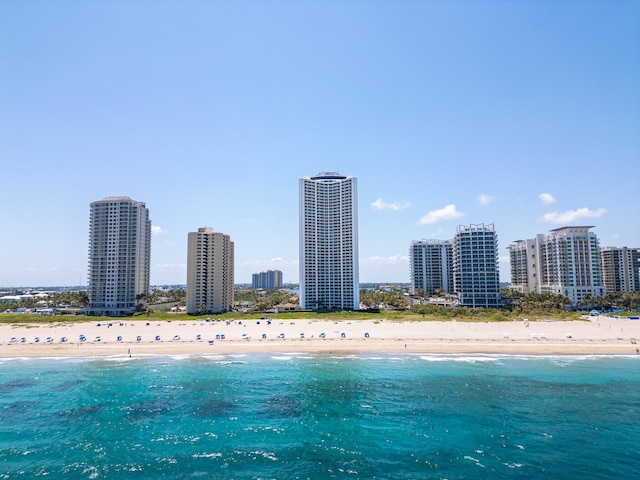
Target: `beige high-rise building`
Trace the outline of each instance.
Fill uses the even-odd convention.
[[[600,249],[600,258],[604,284],[607,292],[616,293],[624,293],[636,291],[640,291],[640,248],[631,248],[625,246],[621,247],[604,247]]]
[[[234,244],[228,235],[216,232],[211,227],[204,227],[188,234],[187,287],[187,298],[186,303],[187,313],[193,314],[218,313],[231,310],[234,299]]]

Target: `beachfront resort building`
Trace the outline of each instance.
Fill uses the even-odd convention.
[[[538,246],[541,242],[542,235],[538,235],[535,239],[519,240],[515,241],[508,247],[510,256],[511,278],[511,289],[523,294],[535,293],[540,291],[539,280],[541,277],[539,266],[540,253],[538,251]]]
[[[341,175],[335,172],[322,172],[317,175],[299,179],[299,262],[300,304],[302,309],[321,310],[339,309],[352,310],[359,309],[358,229],[357,218],[357,182],[355,177]]]
[[[410,277],[411,283],[411,291],[414,295],[417,291],[422,290],[425,294],[432,295],[436,293],[453,293],[454,289],[453,282],[453,242],[450,240],[429,240],[412,241],[409,250]]]
[[[626,247],[604,247],[600,249],[600,259],[602,271],[603,281],[607,292],[623,293],[640,291],[640,248],[631,248]]]
[[[606,290],[603,281],[599,252],[599,243],[596,234],[590,230],[593,226],[567,226],[552,230],[548,235],[539,234],[533,239],[516,241],[509,247],[511,262],[511,280],[512,288],[523,293],[551,293],[565,296],[576,306],[587,296],[596,297],[605,295]]]
[[[84,312],[89,315],[101,315],[122,316],[129,315],[141,308],[149,292],[150,272],[151,223],[148,210],[143,202],[135,201],[125,196],[113,196],[90,204],[90,220],[88,270],[88,292],[89,302]]]
[[[485,307],[496,308],[502,305],[500,289],[498,253],[498,237],[493,224],[458,226],[453,241],[453,278],[454,290],[459,300],[459,305],[469,307]]]
[[[204,227],[195,232],[188,232],[187,284],[186,293],[186,306],[188,314],[220,313],[231,310],[234,299],[234,244],[230,239],[229,235],[222,234],[209,227]]]
[[[275,290],[282,288],[283,284],[283,278],[281,270],[268,270],[265,272],[263,272],[252,274],[252,289]]]

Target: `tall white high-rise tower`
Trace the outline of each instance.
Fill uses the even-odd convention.
[[[359,309],[358,227],[357,222],[357,182],[355,177],[341,175],[335,172],[322,172],[315,176],[299,179],[299,258],[300,304],[303,309],[321,310],[328,309]]]
[[[90,203],[90,214],[89,259],[88,266],[88,288],[89,304],[84,311],[91,315],[108,315],[119,316],[130,315],[143,305],[146,296],[149,292],[150,272],[151,223],[149,219],[149,212],[144,203],[135,201],[125,196],[117,196]]]
[[[459,226],[455,233],[453,241],[453,266],[454,288],[461,306],[492,308],[499,307],[503,304],[500,292],[498,253],[498,237],[493,224],[478,224],[480,225]]]

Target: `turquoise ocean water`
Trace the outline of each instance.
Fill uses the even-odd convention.
[[[174,479],[206,478],[221,479],[539,479],[640,479],[640,357],[548,357],[419,355],[305,356],[284,354],[239,356],[48,359],[0,359],[0,479]]]

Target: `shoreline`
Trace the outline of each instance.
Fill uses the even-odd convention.
[[[286,320],[209,321],[201,320],[171,321],[150,321],[109,319],[88,323],[75,323],[0,325],[0,358],[23,357],[92,357],[166,355],[214,355],[279,353],[341,355],[375,353],[449,354],[560,355],[640,355],[640,325],[640,321],[599,316],[586,321],[540,321],[484,322],[436,321],[396,322],[386,320],[330,321]]]

